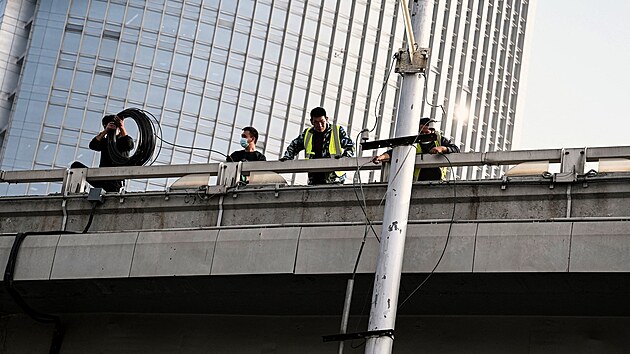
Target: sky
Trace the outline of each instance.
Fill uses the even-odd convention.
[[[538,0],[535,10],[525,90],[520,89],[519,97],[524,105],[516,119],[521,120],[520,137],[515,137],[514,150],[530,149],[611,146],[630,146],[630,24],[628,20],[630,12],[630,0]]]

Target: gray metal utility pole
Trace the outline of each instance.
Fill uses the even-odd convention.
[[[415,160],[415,146],[398,146],[393,149],[380,244],[368,327],[368,331],[385,331],[394,329],[396,316],[403,257]],[[409,136],[418,134],[423,94],[423,80],[418,72],[410,73],[411,70],[401,70],[403,78],[395,137]],[[413,63],[414,52],[429,45],[434,0],[412,0],[411,20],[406,16],[407,37],[410,43],[415,36],[416,42],[410,44],[409,55]],[[393,336],[388,333],[367,338],[365,353],[391,353],[393,345]],[[406,7],[406,1],[402,0],[402,8]],[[428,52],[424,52],[425,60]],[[401,61],[401,55],[397,60]]]

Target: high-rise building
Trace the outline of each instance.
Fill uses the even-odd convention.
[[[428,92],[430,115],[438,119],[442,116],[440,128],[445,134],[454,138],[459,144],[462,152],[506,151],[511,149],[518,112],[523,102],[518,100],[519,89],[526,78],[527,42],[527,33],[532,31],[527,21],[534,10],[535,0],[492,0],[460,1],[436,1],[433,16],[431,47],[432,51],[431,70],[428,76]],[[464,178],[476,178],[499,177],[500,167],[485,166],[477,168],[463,168],[458,175]],[[440,112],[443,106],[445,115]]]
[[[400,78],[390,71],[394,53],[403,45],[404,27],[398,1],[372,0],[149,0],[0,0],[0,75],[3,81],[0,102],[1,170],[66,168],[74,159],[96,167],[96,153],[88,149],[89,140],[101,130],[100,117],[131,107],[145,108],[159,119],[165,141],[206,150],[163,145],[157,164],[183,164],[225,160],[222,155],[239,148],[240,129],[251,124],[261,132],[258,147],[271,159],[277,158],[308,122],[308,112],[315,106],[324,106],[332,120],[346,128],[353,138],[364,128],[374,129],[370,138],[389,138],[394,128]],[[439,128],[456,139],[463,151],[508,150],[511,145],[524,52],[529,4],[528,0],[486,0],[434,1],[431,68],[427,76],[428,92],[425,113],[441,121]],[[43,184],[0,186],[0,194],[56,192],[60,186]],[[129,190],[163,188],[168,181],[130,181]],[[480,168],[463,170],[461,177],[475,178],[496,175],[498,171]]]

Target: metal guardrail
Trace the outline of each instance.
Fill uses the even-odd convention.
[[[371,163],[371,157],[354,158],[276,161],[237,163],[216,163],[185,165],[142,166],[77,169],[60,169],[21,171],[0,171],[0,182],[11,183],[54,182],[64,182],[64,191],[71,185],[83,182],[117,179],[169,178],[195,174],[205,174],[218,177],[217,185],[231,186],[238,180],[238,176],[252,172],[272,171],[278,173],[296,173],[330,171],[352,171],[360,167],[362,171],[371,170],[380,170],[382,166]],[[584,163],[607,158],[630,158],[630,146],[610,147],[531,150],[524,150],[497,152],[449,154],[447,159],[440,155],[416,155],[416,167],[426,167],[503,165],[512,165],[526,162],[545,161],[552,163],[561,163],[561,174],[579,175],[584,173]]]

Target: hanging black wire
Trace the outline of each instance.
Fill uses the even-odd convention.
[[[453,166],[449,158],[444,154],[438,154],[447,160],[451,173],[454,177],[453,181],[453,205],[451,217],[448,230],[446,237],[445,243],[439,258],[429,274],[425,278],[401,303],[397,306],[399,311],[412,297],[415,293],[421,289],[424,284],[428,281],[435,272],[437,268],[440,264],[444,256],[448,246],[451,235],[451,233],[454,222],[456,206],[457,206],[457,197],[456,176],[454,172]]]
[[[51,343],[49,350],[49,354],[59,354],[65,334],[65,327],[62,322],[60,316],[46,313],[37,310],[29,305],[14,285],[14,279],[16,266],[20,248],[27,236],[34,235],[78,234],[80,232],[61,230],[49,231],[19,232],[16,235],[8,257],[3,278],[2,278],[5,289],[18,306],[30,317],[34,320],[41,323],[50,323],[54,324],[54,328]],[[88,232],[92,223],[97,203],[93,202],[88,222],[82,232],[83,235]]]
[[[128,152],[121,152],[117,147],[117,137],[115,132],[108,132],[108,151],[113,163],[119,166],[142,166],[148,163],[153,155],[156,145],[156,141],[155,126],[157,122],[153,116],[153,120],[149,117],[150,113],[140,109],[134,108],[130,108],[124,110],[116,115],[121,119],[133,119],[138,128],[138,135],[137,139],[136,150],[132,156],[128,156]]]
[[[18,306],[30,317],[34,320],[41,323],[49,323],[54,324],[53,336],[49,350],[49,354],[59,354],[65,332],[65,328],[59,316],[41,312],[31,307],[24,299],[18,290],[14,287],[14,277],[17,260],[21,244],[28,235],[58,235],[61,233],[73,233],[75,232],[57,231],[46,231],[42,232],[21,232],[16,235],[8,257],[3,280],[5,289]]]

